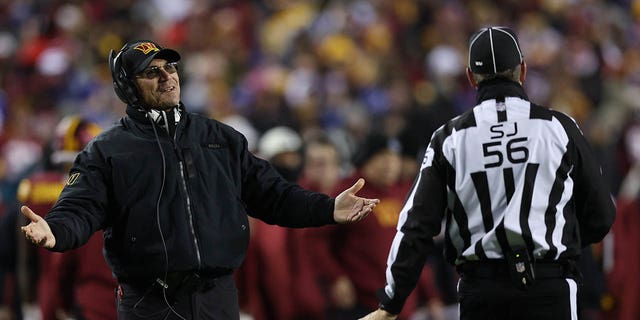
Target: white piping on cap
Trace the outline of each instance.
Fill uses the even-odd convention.
[[[469,67],[471,67],[472,66],[471,55],[472,48],[475,42],[483,33],[487,31],[486,27],[485,29],[484,29],[476,35],[477,36],[473,39],[472,40],[469,47],[468,57]]]
[[[523,59],[523,56],[518,44],[518,43],[514,37],[508,32],[504,30],[500,29],[502,28],[500,27],[495,28],[495,29],[502,32],[511,38],[514,43],[519,54],[520,60],[521,63]]]
[[[489,28],[489,35],[491,47],[491,51],[493,63],[494,74],[497,73],[497,70],[495,58],[494,48],[492,34],[492,29],[494,28]]]

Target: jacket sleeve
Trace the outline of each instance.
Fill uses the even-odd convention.
[[[86,243],[92,234],[103,227],[106,218],[108,193],[107,183],[106,165],[94,142],[92,142],[77,156],[70,171],[68,180],[57,202],[45,217],[56,239],[56,245],[50,250],[59,252],[76,248]]]
[[[616,212],[614,202],[603,177],[600,166],[597,162],[588,143],[575,122],[565,114],[557,113],[557,117],[565,129],[570,139],[569,151],[575,160],[571,176],[574,180],[574,194],[576,213],[579,225],[581,243],[582,247],[601,241],[609,231],[615,218]]]
[[[435,158],[437,158],[431,144],[427,150],[420,171],[403,207],[398,222],[398,230],[392,244],[387,262],[386,283],[384,289],[379,290],[377,295],[383,309],[393,314],[399,314],[405,301],[416,285],[421,274],[428,254],[433,248],[433,238],[440,233],[441,223],[446,207],[446,185],[443,173]]]
[[[333,218],[334,200],[325,194],[309,191],[284,179],[268,162],[255,156],[248,151],[246,139],[242,138],[240,154],[242,175],[242,199],[246,204],[249,210],[249,215],[260,219],[269,224],[275,224],[287,227],[312,227],[335,223]]]

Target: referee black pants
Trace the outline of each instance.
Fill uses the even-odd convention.
[[[156,286],[142,288],[121,283],[116,296],[118,320],[125,320],[166,320],[239,320],[239,309],[237,292],[232,275],[226,275],[214,280],[215,284],[205,291],[194,292],[176,297],[173,301],[165,300],[161,290]]]
[[[559,278],[537,279],[535,284],[525,290],[517,289],[508,278],[491,279],[483,278],[462,278],[458,284],[458,295],[460,320],[538,320],[543,319],[566,320],[578,320],[578,284],[572,279]]]

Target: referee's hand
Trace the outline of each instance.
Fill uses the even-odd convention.
[[[373,312],[358,320],[393,320],[397,319],[397,315],[395,315],[391,314],[386,311],[381,309],[378,309]]]
[[[36,214],[29,208],[26,206],[22,206],[21,209],[22,214],[31,222],[28,225],[21,227],[22,232],[24,233],[26,238],[34,244],[40,247],[48,248],[49,249],[54,247],[56,243],[56,240],[47,222],[43,218]]]

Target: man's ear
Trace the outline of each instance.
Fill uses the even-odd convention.
[[[477,89],[478,86],[476,81],[470,68],[468,66],[466,69],[466,74],[469,82],[471,86],[475,89]]]
[[[520,65],[521,71],[521,72],[519,80],[521,85],[523,85],[526,78],[527,68],[527,66],[523,59]]]

